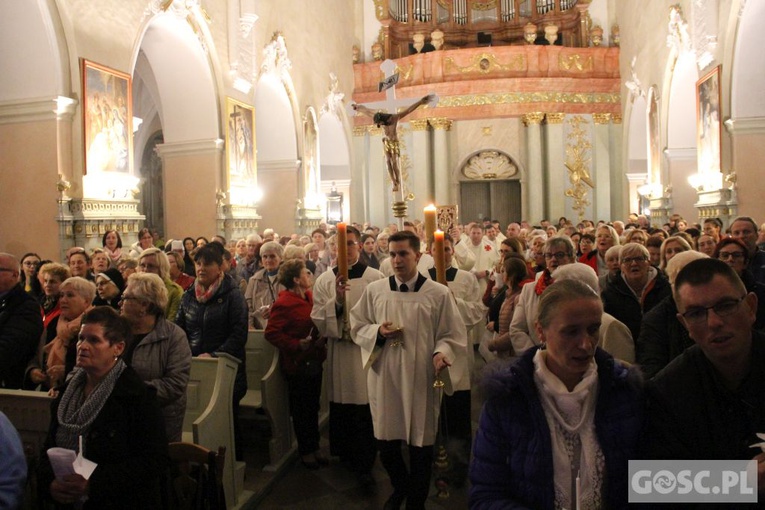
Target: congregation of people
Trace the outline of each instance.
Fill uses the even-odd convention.
[[[505,227],[489,219],[450,227],[444,236],[445,285],[438,284],[433,240],[420,220],[383,227],[353,223],[340,233],[323,223],[309,235],[279,235],[270,228],[230,242],[220,236],[163,240],[157,230],[142,228],[134,245],[124,247],[119,231],[106,231],[97,249],[70,248],[61,263],[35,254],[0,254],[0,388],[46,391],[54,398],[46,448],[60,447],[78,451],[98,465],[89,480],[76,473],[57,478],[47,455],[41,454],[37,475],[41,498],[57,505],[82,505],[86,508],[157,508],[162,506],[162,475],[167,466],[167,444],[181,439],[192,358],[227,354],[239,361],[232,402],[237,460],[248,439],[239,426],[239,404],[247,391],[245,346],[249,331],[258,329],[278,349],[300,461],[305,469],[318,470],[336,461],[348,468],[368,495],[379,491],[372,470],[378,456],[393,486],[383,508],[423,509],[434,485],[468,487],[470,508],[627,508],[629,459],[756,459],[761,500],[765,506],[765,453],[749,447],[765,429],[765,230],[749,217],[736,217],[727,228],[715,217],[694,225],[675,214],[666,225],[652,225],[644,215],[631,215],[626,221],[511,223]],[[0,507],[11,508],[20,501],[26,470],[2,469],[0,488]],[[323,384],[329,403],[329,451],[321,448],[319,420]],[[0,452],[19,450],[12,429],[0,445]],[[438,444],[445,448],[449,468],[434,467]],[[471,421],[474,400],[483,403],[477,431]],[[347,276],[340,271],[338,258],[347,261]],[[1,455],[4,464],[23,456]]]

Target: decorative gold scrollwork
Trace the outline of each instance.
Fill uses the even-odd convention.
[[[445,58],[445,65],[447,72],[452,68],[463,74],[474,72],[479,72],[483,74],[488,74],[493,71],[521,71],[526,69],[527,64],[525,55],[520,54],[515,56],[510,62],[504,64],[499,62],[494,54],[482,53],[474,56],[472,64],[468,66],[461,66],[457,65],[452,57]]]
[[[589,71],[593,69],[593,59],[592,55],[585,58],[578,54],[570,55],[565,55],[561,53],[558,60],[560,68],[566,70]]]

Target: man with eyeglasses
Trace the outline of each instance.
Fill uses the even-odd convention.
[[[639,338],[640,331],[643,315],[649,311],[672,292],[665,274],[649,264],[650,255],[646,247],[637,243],[629,243],[622,246],[619,256],[620,266],[615,275],[607,279],[607,283],[601,294],[604,305],[604,311],[612,315],[627,326],[631,331],[633,339]]]
[[[313,290],[314,302],[311,317],[321,336],[327,337],[327,394],[329,401],[329,433],[330,453],[340,458],[357,477],[363,490],[368,493],[376,493],[376,483],[371,474],[377,452],[367,388],[367,374],[361,362],[362,357],[361,348],[351,340],[349,325],[345,320],[350,310],[358,301],[369,284],[383,278],[383,274],[377,270],[367,266],[360,260],[359,230],[352,226],[347,226],[348,281],[344,281],[344,276],[338,274],[337,266],[318,275]]]
[[[551,238],[546,241],[543,250],[547,268],[537,273],[535,282],[527,284],[523,287],[509,327],[510,338],[516,355],[519,356],[528,349],[540,344],[535,327],[539,302],[543,291],[553,283],[553,273],[558,267],[576,262],[574,245],[570,238],[561,236]]]
[[[40,306],[32,296],[25,292],[20,282],[20,263],[13,255],[6,253],[0,253],[0,387],[15,389],[21,389],[23,381],[25,369],[37,350],[39,340],[43,330],[42,316]]]
[[[648,421],[647,426],[648,458],[663,459],[757,459],[759,498],[763,502],[765,482],[765,452],[748,446],[760,442],[756,434],[765,432],[765,335],[753,329],[758,298],[752,293],[748,293],[733,269],[722,261],[706,258],[688,263],[675,278],[674,295],[678,310],[678,317],[695,343],[657,375],[648,386]]]
[[[751,217],[739,216],[733,220],[730,226],[730,232],[731,236],[745,242],[750,255],[749,260],[749,269],[754,276],[756,281],[765,285],[765,251],[760,250],[757,246],[758,233],[757,235],[758,228],[756,223]]]

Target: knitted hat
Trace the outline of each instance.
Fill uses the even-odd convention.
[[[117,287],[121,294],[125,288],[125,283],[124,279],[118,269],[114,268],[110,268],[105,271],[98,274],[97,277],[102,277],[109,281],[113,282]]]

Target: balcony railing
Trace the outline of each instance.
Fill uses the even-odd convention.
[[[587,9],[588,2],[577,7],[578,0],[382,0],[381,19],[386,31],[386,56],[397,58],[411,54],[409,46],[413,35],[420,33],[426,36],[437,28],[444,33],[445,48],[454,48],[479,46],[478,33],[491,35],[491,45],[524,44],[524,26],[529,23],[536,25],[539,42],[544,43],[544,26],[555,25],[559,28],[559,44],[566,46],[585,46],[582,42],[588,39],[582,32],[582,11]]]

